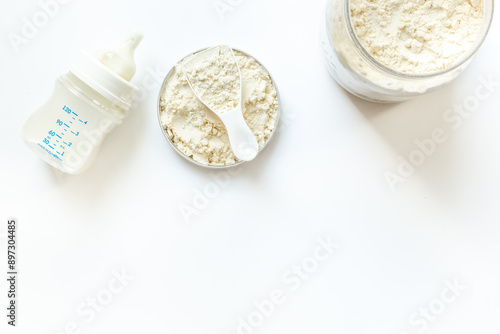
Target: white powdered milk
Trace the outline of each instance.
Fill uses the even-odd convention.
[[[205,103],[215,113],[220,114],[232,110],[237,107],[240,97],[240,76],[237,63],[230,48],[223,45],[209,51],[207,56],[203,55],[201,62],[190,61],[182,67],[184,71],[190,81],[192,88],[201,101]]]
[[[190,87],[179,63],[167,80],[160,101],[160,116],[161,122],[172,142],[183,154],[202,164],[216,166],[232,165],[238,162],[233,153],[230,145],[226,130],[221,120],[197,98]],[[233,51],[240,69],[242,81],[242,107],[244,118],[250,128],[257,139],[260,149],[265,145],[275,127],[278,114],[278,98],[277,91],[269,74],[254,58],[237,51]],[[218,99],[218,93],[214,99]]]
[[[483,0],[350,0],[350,10],[352,23],[359,40],[365,49],[376,59],[381,63],[397,71],[412,74],[426,74],[450,68],[468,51],[475,42],[482,23],[483,13]]]

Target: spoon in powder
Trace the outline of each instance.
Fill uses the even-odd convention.
[[[242,84],[241,73],[232,49],[226,45],[219,45],[196,54],[184,60],[181,66],[184,74],[191,88],[197,97],[202,103],[219,117],[224,124],[227,130],[230,144],[236,158],[243,161],[249,161],[254,159],[258,153],[258,142],[244,119],[241,106]]]

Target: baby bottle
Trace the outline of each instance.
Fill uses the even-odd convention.
[[[130,109],[132,98],[137,88],[129,82],[135,73],[134,51],[142,39],[142,34],[134,31],[121,43],[98,52],[93,56],[85,52],[74,62],[70,66],[70,71],[57,79],[52,95],[49,100],[30,116],[23,128],[23,138],[26,144],[45,161],[57,169],[70,174],[78,174],[86,170],[92,163],[96,157],[104,137],[118,125],[122,123],[124,113]]]

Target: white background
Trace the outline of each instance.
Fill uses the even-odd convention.
[[[60,6],[58,13],[16,52],[7,38],[9,33],[20,34],[24,18],[30,19],[41,10],[37,1],[3,0],[0,5],[0,142],[0,222],[4,248],[7,217],[19,218],[20,269],[18,326],[13,333],[64,333],[66,325],[76,322],[81,333],[140,333],[213,334],[236,333],[238,316],[246,319],[255,309],[254,302],[268,299],[274,288],[284,291],[285,299],[254,333],[314,333],[373,334],[420,333],[409,321],[413,314],[439,298],[447,280],[456,280],[466,288],[422,333],[500,333],[500,130],[500,88],[455,129],[442,118],[446,111],[473,95],[482,77],[500,81],[499,48],[500,26],[495,21],[488,39],[470,68],[452,84],[434,93],[401,104],[379,105],[361,101],[342,90],[327,72],[320,49],[319,27],[324,1],[240,0],[221,19],[210,0],[170,1],[122,1],[75,0]],[[254,55],[271,71],[281,92],[284,122],[267,149],[244,169],[187,223],[180,213],[181,205],[192,206],[196,194],[213,181],[209,171],[192,165],[180,158],[162,136],[156,114],[156,102],[160,80],[179,59],[192,51],[223,42]],[[140,27],[146,35],[136,54],[138,73],[134,81],[141,89],[144,97],[121,126],[108,136],[94,165],[82,176],[61,176],[23,145],[20,131],[27,117],[50,96],[55,78],[64,72],[81,49],[93,50],[119,39],[132,27]],[[397,171],[400,156],[407,157],[416,149],[415,140],[429,138],[435,127],[444,129],[448,139],[408,178],[392,192],[383,174]],[[290,268],[313,254],[319,238],[330,237],[342,245],[293,292],[282,277]],[[77,306],[106,289],[115,271],[124,270],[134,278],[92,321],[76,313]],[[6,332],[6,282],[1,273],[0,294],[1,316],[0,333]],[[1,250],[0,259],[4,273],[6,252]]]

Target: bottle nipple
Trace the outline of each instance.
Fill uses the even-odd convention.
[[[101,63],[125,80],[130,81],[133,77],[136,71],[136,67],[134,59],[134,53],[136,48],[143,38],[143,34],[136,30],[130,32],[122,42],[101,50],[95,54],[95,58]]]

